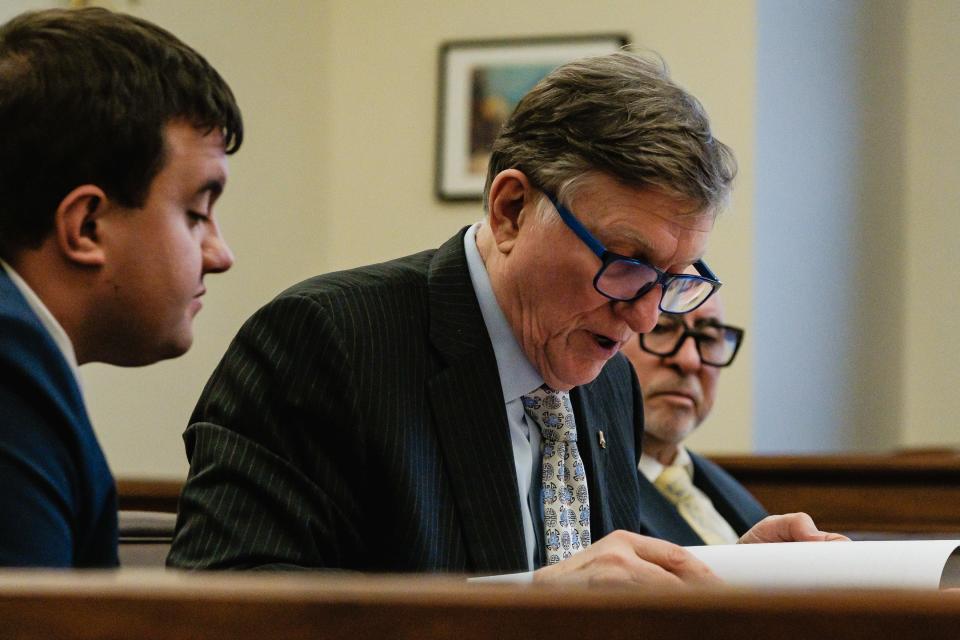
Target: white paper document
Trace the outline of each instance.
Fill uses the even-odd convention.
[[[727,584],[737,586],[773,588],[908,588],[931,589],[960,587],[960,540],[910,540],[905,541],[807,542],[722,545],[687,547],[690,552],[706,564]]]

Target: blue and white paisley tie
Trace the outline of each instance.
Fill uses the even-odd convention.
[[[542,491],[546,556],[546,564],[554,564],[573,555],[591,544],[589,497],[584,467],[578,448],[576,427],[569,394],[552,390],[544,385],[521,399],[527,413],[540,428],[542,437]]]

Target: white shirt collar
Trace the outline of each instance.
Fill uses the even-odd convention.
[[[476,245],[476,232],[482,223],[478,222],[468,229],[464,238],[464,243],[469,273],[487,331],[491,339],[495,355],[505,403],[517,399],[542,385],[544,381],[542,377],[531,364],[520,347],[506,318],[496,299],[485,265]]]
[[[0,259],[0,265],[6,272],[15,286],[23,296],[29,306],[58,347],[69,366],[79,387],[80,382],[79,371],[74,348],[69,337],[60,324],[42,301],[22,277],[6,262]]]
[[[655,482],[666,467],[653,457],[643,453],[638,464],[638,468],[645,478],[651,482]],[[680,466],[685,469],[692,479],[694,474],[694,468],[692,459],[686,449],[681,445],[671,466]]]

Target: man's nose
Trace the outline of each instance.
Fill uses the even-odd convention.
[[[666,364],[672,364],[678,367],[685,373],[691,373],[695,372],[703,365],[697,348],[697,344],[693,335],[685,335],[678,351],[673,355],[665,358]]]
[[[227,271],[234,264],[234,256],[226,242],[219,228],[218,224],[215,220],[211,223],[209,232],[205,238],[202,250],[203,254],[203,265],[204,273],[221,273]]]
[[[659,286],[639,298],[628,302],[623,301],[615,303],[614,307],[617,314],[625,320],[632,331],[636,333],[647,333],[653,329],[658,320],[660,312],[659,305],[661,296]]]

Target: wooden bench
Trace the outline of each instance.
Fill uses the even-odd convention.
[[[960,455],[953,452],[917,452],[897,455],[777,455],[718,455],[710,457],[747,487],[771,513],[806,511],[824,530],[902,533],[960,534]]]
[[[471,640],[561,638],[609,640],[652,637],[657,640],[749,638],[863,640],[898,637],[954,640],[960,627],[960,594],[898,591],[886,592],[855,591],[755,592],[727,589],[708,591],[660,592],[637,588],[542,587],[519,585],[476,585],[455,578],[358,576],[354,575],[237,573],[201,574],[141,570],[113,572],[32,572],[0,571],[0,617],[3,637],[25,640],[126,640],[176,640],[215,638],[250,640],[400,638]]]
[[[901,534],[960,535],[960,454],[948,451],[923,451],[906,454],[876,455],[719,455],[709,456],[745,485],[771,513],[806,511],[824,530]],[[124,510],[175,512],[182,482],[133,478],[118,480],[119,505]]]

